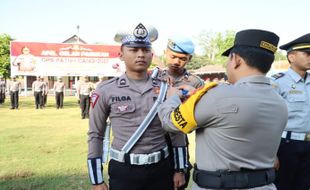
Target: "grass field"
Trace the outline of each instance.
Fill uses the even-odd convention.
[[[80,111],[75,97],[65,97],[64,109],[55,110],[55,98],[49,95],[46,109],[38,110],[34,108],[34,97],[20,97],[20,110],[10,110],[9,101],[7,98],[5,104],[0,106],[0,190],[56,190],[82,190],[91,188],[88,177],[86,164],[87,154],[87,140],[88,120],[82,120],[80,117]],[[193,136],[190,134],[190,141],[193,141]],[[191,155],[193,155],[193,146],[191,148]]]

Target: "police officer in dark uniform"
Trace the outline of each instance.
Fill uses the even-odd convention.
[[[107,184],[102,175],[102,155],[103,139],[108,117],[110,119],[114,136],[110,153],[109,171],[109,185],[112,190],[136,190],[140,189],[149,190],[172,190],[181,186],[185,183],[183,173],[176,175],[179,171],[174,171],[170,160],[170,156],[165,137],[166,132],[162,128],[161,123],[157,115],[157,108],[160,102],[162,102],[166,93],[165,89],[166,83],[150,76],[147,72],[152,60],[153,55],[151,47],[151,42],[156,40],[158,35],[157,30],[153,27],[147,27],[141,24],[130,30],[117,33],[114,40],[122,43],[120,54],[120,59],[126,63],[126,73],[119,77],[100,83],[97,87],[91,98],[91,107],[89,124],[88,141],[88,166],[90,178],[94,188],[104,190],[108,189]],[[185,140],[183,134],[171,135],[172,147],[185,146]]]
[[[277,35],[268,31],[252,29],[241,31],[236,34],[234,45],[222,54],[228,56],[227,73],[229,84],[218,85],[213,82],[206,84],[201,90],[194,90],[193,94],[183,104],[181,100],[184,96],[180,90],[190,90],[194,88],[187,86],[181,86],[177,88],[169,88],[168,93],[169,98],[159,107],[159,115],[165,129],[169,131],[180,131],[188,133],[196,129],[196,163],[193,174],[193,190],[208,189],[276,189],[273,183],[275,177],[274,162],[276,158],[276,154],[281,138],[281,134],[287,122],[287,110],[285,102],[274,90],[269,79],[265,75],[270,68],[273,61],[279,39]]]
[[[274,86],[278,93],[285,99],[289,112],[288,123],[282,135],[281,143],[277,154],[279,161],[279,169],[276,181],[276,185],[279,190],[309,190],[310,186],[310,74],[306,71],[310,70],[310,33],[309,33],[279,47],[287,52],[287,58],[290,64],[290,68],[285,73],[281,73],[271,76],[275,84]]]

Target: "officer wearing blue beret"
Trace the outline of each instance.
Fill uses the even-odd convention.
[[[285,100],[289,111],[288,121],[285,129],[282,135],[281,143],[277,154],[279,161],[279,169],[276,181],[276,185],[279,190],[290,190],[294,189],[303,190],[309,190],[310,186],[310,107],[310,74],[306,71],[310,70],[310,33],[309,33],[281,46],[279,48],[287,51],[287,58],[290,64],[290,68],[286,72],[277,74],[271,77],[275,84],[274,87]]]
[[[159,108],[159,116],[166,131],[188,133],[196,130],[196,164],[194,168],[192,189],[196,190],[209,189],[254,189],[261,190],[268,189],[276,190],[274,183],[275,177],[274,163],[282,132],[287,122],[287,110],[285,102],[274,90],[269,79],[265,76],[274,60],[274,54],[277,49],[279,38],[275,33],[263,30],[251,29],[238,32],[235,38],[234,45],[222,54],[228,56],[227,67],[228,84],[217,85],[217,83],[212,82],[197,90],[187,85],[169,89],[167,94],[168,98]],[[192,95],[182,102],[183,95],[180,90],[188,90]]]
[[[190,38],[181,36],[175,36],[168,39],[167,47],[165,51],[166,65],[168,68],[163,70],[160,76],[164,78],[169,82],[171,86],[176,87],[183,85],[188,85],[193,87],[197,89],[203,86],[204,84],[203,80],[197,76],[193,75],[187,71],[185,67],[187,63],[191,61],[195,48],[194,44]],[[184,190],[188,185],[190,177],[190,170],[192,167],[189,161],[188,139],[187,135],[183,134],[187,141],[187,146],[181,147],[177,147],[172,151],[178,153],[178,155],[174,157],[173,163],[175,163],[175,169],[180,171],[184,173],[186,182],[182,187],[178,188],[178,190]],[[177,176],[181,173],[176,173]]]
[[[163,101],[166,95],[167,83],[155,78],[147,72],[153,58],[152,42],[156,40],[158,36],[157,30],[153,27],[147,27],[140,23],[135,28],[118,32],[115,36],[115,41],[122,44],[120,50],[119,56],[126,66],[126,73],[120,76],[106,81],[99,84],[93,93],[91,99],[91,107],[89,124],[88,157],[88,163],[89,175],[94,189],[107,190],[108,186],[102,175],[102,143],[107,126],[106,121],[109,117],[114,135],[110,153],[109,172],[109,185],[112,190],[172,190],[184,184],[184,178],[175,178],[174,173],[180,172],[174,170],[170,157],[174,156],[169,152],[165,136],[168,133],[163,129],[157,114],[158,107]],[[187,145],[182,134],[171,134],[171,142],[173,147],[183,147]]]

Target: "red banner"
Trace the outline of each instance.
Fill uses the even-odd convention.
[[[31,75],[35,76],[39,75],[48,76],[81,76],[85,75],[92,76],[120,76],[124,71],[124,65],[118,57],[120,46],[104,45],[75,44],[53,43],[18,42],[12,41],[11,44],[11,71],[12,75]]]

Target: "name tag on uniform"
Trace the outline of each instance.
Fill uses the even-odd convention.
[[[303,92],[298,90],[291,90],[287,93],[292,94],[303,94]]]

